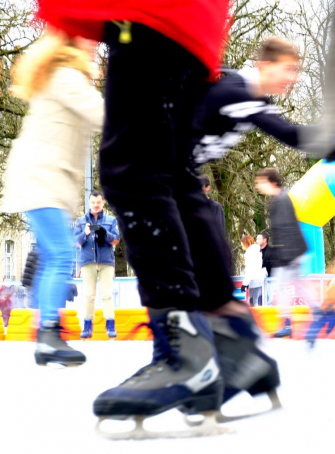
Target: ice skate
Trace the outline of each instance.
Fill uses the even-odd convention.
[[[282,338],[287,337],[292,338],[292,328],[290,319],[287,317],[285,318],[284,327],[278,331],[274,334],[274,338]]]
[[[48,365],[71,366],[78,366],[82,364],[86,361],[85,355],[80,352],[75,350],[69,346],[67,344],[61,337],[61,327],[57,321],[46,321],[41,328],[39,328],[37,335],[37,345],[35,353],[36,364],[45,366]]]
[[[154,336],[154,349],[152,362],[141,369],[119,386],[108,390],[98,396],[94,403],[94,412],[99,418],[97,427],[100,433],[112,439],[177,438],[221,434],[230,430],[218,423],[217,418],[222,400],[223,384],[215,354],[215,350],[212,333],[206,319],[200,314],[175,310],[158,317],[151,317],[151,321],[148,325],[152,329]],[[151,417],[176,408],[186,414],[199,414],[203,416],[203,420],[196,423],[188,422],[186,430],[156,432],[146,430],[144,422]],[[135,428],[128,432],[104,432],[102,426],[106,419],[115,420],[130,420],[135,421]]]
[[[225,387],[222,399],[222,405],[242,391],[246,391],[252,396],[263,394],[267,394],[273,407],[268,411],[281,408],[281,405],[276,390],[280,383],[278,368],[276,361],[261,351],[260,346],[261,334],[251,314],[249,316],[239,317],[223,317],[209,316],[208,319],[213,330],[215,343],[219,361],[221,374],[224,380]],[[241,415],[234,417],[228,417],[221,413],[217,421],[224,422],[236,420],[251,416],[255,416],[257,414],[245,415]]]

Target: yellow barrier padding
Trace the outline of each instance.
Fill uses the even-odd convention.
[[[268,334],[273,334],[282,328],[282,321],[281,314],[282,312],[280,308],[276,306],[267,306],[263,307],[261,306],[259,307],[252,307],[251,310],[258,326],[262,331]]]
[[[312,320],[312,314],[311,310],[309,306],[292,306],[290,309],[291,315],[292,333],[292,337],[297,340],[301,340],[304,339],[309,327]]]
[[[15,341],[35,341],[36,339],[38,312],[40,312],[35,309],[12,309],[10,315],[7,329],[6,340]]]
[[[143,307],[144,308],[130,309],[115,309],[116,330],[118,335],[115,340],[153,340],[151,330],[146,327],[142,327],[137,330],[134,329],[140,324],[143,323],[149,323],[149,318],[147,308]]]
[[[93,323],[93,334],[91,339],[88,340],[111,340],[108,336],[106,332],[106,321],[103,315],[103,313],[102,309],[96,309],[94,318]]]
[[[59,309],[60,318],[61,318],[60,322],[65,331],[62,334],[62,338],[67,341],[72,340],[80,340],[81,329],[80,325],[80,321],[77,315],[77,310],[63,308]]]
[[[5,340],[5,329],[3,320],[2,316],[2,312],[0,310],[0,341],[3,340]]]
[[[292,188],[288,194],[292,201],[296,214],[298,220],[305,223],[321,227],[325,225],[334,215],[335,211],[335,199],[328,186],[324,178],[322,171],[322,166],[319,162],[311,168]]]

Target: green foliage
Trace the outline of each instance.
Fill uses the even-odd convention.
[[[322,66],[315,64],[314,53],[323,54],[329,29],[329,23],[325,18],[329,18],[333,9],[333,2],[324,0],[320,0],[319,20],[328,26],[322,36],[322,40],[316,38],[316,30],[307,27],[311,20],[311,12],[306,5],[306,1],[295,0],[294,4],[299,11],[284,12],[280,8],[278,2],[264,2],[260,7],[259,2],[251,0],[236,0],[235,5],[235,21],[231,30],[231,39],[226,50],[224,64],[231,68],[238,69],[246,65],[251,66],[261,41],[272,34],[289,38],[300,45],[303,57],[302,74],[298,83],[289,96],[271,100],[274,104],[279,105],[287,119],[293,122],[304,124],[312,122],[319,116],[322,103],[322,82],[324,75],[324,58]],[[225,211],[227,228],[227,237],[232,249],[234,269],[233,274],[240,274],[244,260],[240,242],[241,237],[245,234],[255,235],[268,227],[268,214],[269,200],[257,192],[254,186],[255,175],[259,169],[266,167],[276,167],[284,177],[286,189],[289,189],[314,164],[316,160],[281,144],[258,130],[250,132],[230,153],[226,158],[206,165],[204,170],[212,177],[212,197],[221,203]],[[326,256],[328,260],[332,231],[326,226]]]

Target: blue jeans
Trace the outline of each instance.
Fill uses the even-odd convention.
[[[67,282],[70,275],[72,260],[72,249],[73,245],[72,236],[69,229],[69,218],[68,213],[64,210],[53,208],[43,208],[35,210],[31,210],[26,213],[37,240],[40,263],[40,267],[37,273],[34,288],[41,314],[41,324],[47,320],[59,320],[58,309],[64,306],[66,300]]]

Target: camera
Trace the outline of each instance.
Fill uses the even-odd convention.
[[[96,224],[90,224],[90,230],[94,232],[97,231],[99,231],[101,228],[101,226]]]

